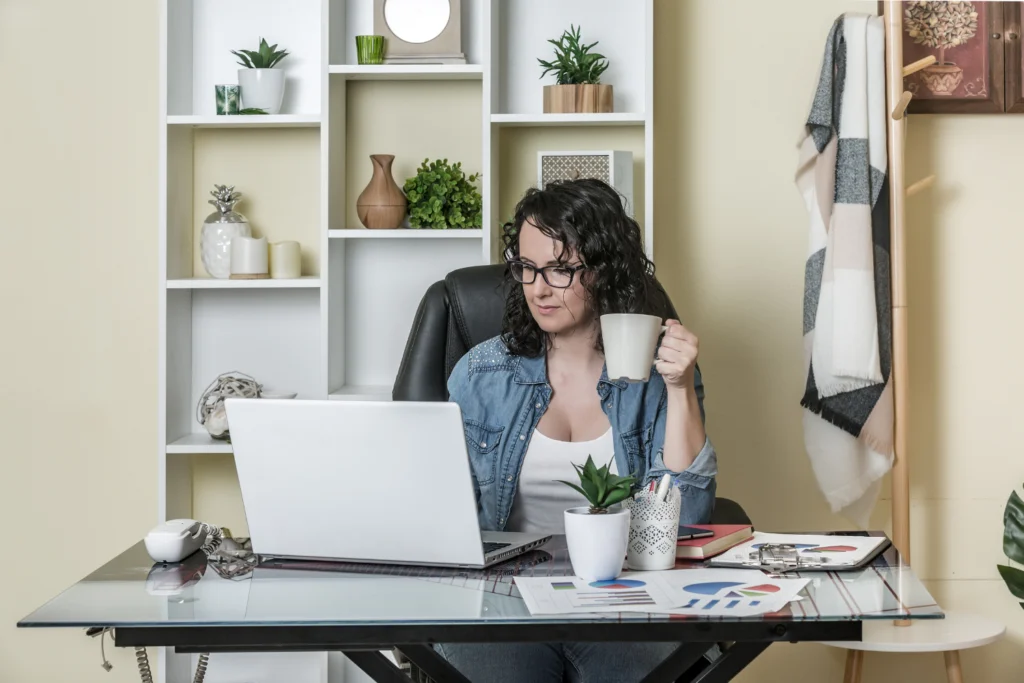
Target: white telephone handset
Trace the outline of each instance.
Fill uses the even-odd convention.
[[[207,524],[189,519],[175,519],[164,522],[153,529],[147,534],[144,540],[147,551],[154,561],[176,563],[191,555],[201,548],[215,535],[214,528]]]

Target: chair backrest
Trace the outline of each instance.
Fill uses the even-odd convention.
[[[474,346],[501,333],[507,287],[520,285],[506,281],[506,266],[499,264],[463,268],[451,272],[442,280],[431,285],[423,296],[414,319],[393,390],[392,399],[398,401],[444,401],[448,399],[447,380],[458,360]],[[652,313],[676,319],[676,313],[669,298],[659,284],[654,281],[662,303],[652,303]]]

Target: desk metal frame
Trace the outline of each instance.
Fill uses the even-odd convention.
[[[418,625],[414,624],[341,626],[296,625],[259,626],[117,627],[114,640],[118,647],[172,647],[182,653],[341,651],[377,683],[410,683],[411,679],[379,652],[396,648],[437,683],[470,683],[432,648],[433,643],[574,642],[681,642],[677,650],[645,678],[643,683],[673,683],[680,680],[695,683],[718,683],[731,680],[774,642],[833,641],[860,641],[862,628],[861,620],[821,621],[786,620],[704,621],[681,619],[661,622],[537,623]],[[713,644],[728,643],[722,655],[689,678],[684,678]]]

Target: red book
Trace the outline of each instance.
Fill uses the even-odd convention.
[[[730,548],[751,538],[754,532],[751,525],[723,525],[701,524],[693,526],[714,531],[714,536],[694,539],[677,541],[677,549],[676,553],[678,558],[690,560],[702,560],[719,554]]]

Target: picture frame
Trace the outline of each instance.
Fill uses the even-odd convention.
[[[971,2],[902,3],[904,32],[903,39],[904,64],[909,64],[931,55],[936,57],[936,63],[904,78],[904,89],[914,94],[907,113],[1003,113],[1005,105],[1006,75],[1006,47],[1004,33],[1007,5],[1018,6],[1023,3],[996,3],[975,1]],[[942,17],[971,11],[977,12],[976,25],[942,31],[936,29],[935,14],[939,16],[939,27],[943,26]],[[921,38],[921,30],[927,30],[930,34]],[[878,2],[878,13],[882,13],[882,3]]]
[[[635,210],[634,201],[633,152],[626,150],[542,150],[537,152],[537,187],[542,189],[552,182],[582,178],[593,178],[603,181],[615,189],[622,197],[626,211],[632,218]]]
[[[465,64],[467,60],[462,50],[461,20],[462,0],[373,0],[374,33],[385,37],[384,64]]]

